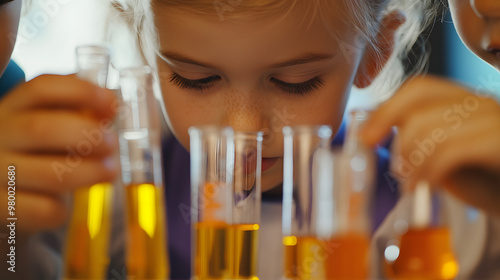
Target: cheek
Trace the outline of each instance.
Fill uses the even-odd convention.
[[[321,90],[306,99],[299,105],[295,107],[295,109],[298,115],[290,125],[315,124],[326,124],[331,126],[334,130],[338,128],[342,121],[346,104],[352,84],[352,76],[345,76],[335,73],[326,79],[328,81]]]
[[[486,31],[486,26],[482,19],[477,17],[469,4],[468,0],[466,4],[462,3],[456,3],[452,4],[450,0],[450,8],[453,21],[457,32],[459,36],[466,46],[476,53],[480,50],[484,32]],[[464,2],[462,1],[453,1],[456,2]]]
[[[210,99],[202,97],[196,97],[195,94],[181,90],[171,84],[167,81],[163,81],[162,86],[163,106],[165,106],[167,117],[167,121],[170,129],[182,145],[187,149],[189,149],[189,138],[188,131],[189,127],[199,125],[217,124],[217,110],[211,110]]]
[[[167,121],[171,130],[175,136],[184,147],[187,148],[189,147],[189,142],[188,129],[196,120],[198,116],[197,115],[198,110],[192,108],[192,104],[184,100],[184,98],[178,96],[182,93],[168,85],[162,85],[163,100],[167,115]]]

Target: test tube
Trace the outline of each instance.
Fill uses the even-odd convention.
[[[261,192],[261,169],[263,132],[235,132],[234,136],[235,146],[234,189],[232,198],[234,238],[235,261],[234,274],[233,279],[248,279],[257,280],[258,242],[258,230],[260,226]]]
[[[125,187],[126,213],[127,219],[126,260],[127,274],[129,279],[167,279],[170,270],[168,260],[165,223],[165,208],[164,203],[161,152],[161,132],[160,123],[161,117],[159,113],[153,91],[153,80],[150,68],[146,66],[125,69],[120,72],[121,102],[118,131],[119,137],[122,180]]]
[[[413,191],[403,194],[409,196],[407,208],[407,216],[406,220],[397,220],[395,228],[400,236],[398,241],[390,241],[384,253],[387,276],[391,279],[427,279],[446,280],[455,279],[459,270],[459,266],[454,255],[451,243],[451,233],[448,227],[443,222],[439,208],[441,201],[440,192],[432,190],[428,182],[424,180],[417,183]]]
[[[328,244],[317,235],[317,230],[325,232],[333,226],[331,222],[333,218],[331,213],[318,212],[332,206],[331,200],[327,201],[328,205],[324,205],[324,201],[318,201],[321,197],[332,196],[331,187],[321,189],[326,192],[319,196],[318,183],[326,183],[331,182],[331,169],[326,172],[322,172],[321,176],[315,176],[315,168],[320,166],[325,167],[332,166],[329,152],[332,130],[329,126],[285,126],[283,130],[284,138],[283,195],[283,209],[282,226],[284,253],[284,279],[299,279],[303,280],[316,279],[326,279],[325,262],[329,251]],[[316,159],[322,164],[315,164]],[[328,216],[317,215],[321,213]]]
[[[328,257],[326,262],[328,279],[369,279],[369,248],[372,225],[371,221],[373,189],[375,176],[375,164],[373,151],[367,148],[359,139],[360,128],[369,117],[369,112],[362,110],[353,110],[342,150],[334,152],[333,187],[335,192],[333,199],[336,206],[335,218],[338,224],[334,230],[329,242],[338,246]]]
[[[262,132],[251,133],[235,132],[230,127],[205,126],[203,127],[190,127],[191,176],[193,240],[192,244],[193,268],[193,279],[201,280],[232,279],[258,279],[257,272],[257,254],[261,196],[260,191],[261,185]]]
[[[64,267],[65,279],[105,279],[107,269],[109,262],[108,249],[110,230],[110,221],[112,197],[112,183],[107,182],[103,182],[94,185],[81,187],[75,190],[73,200],[73,210],[69,225],[66,243],[65,262]],[[101,87],[105,87],[110,60],[109,49],[99,46],[81,46],[76,49],[77,67],[77,77],[95,84]]]
[[[285,253],[284,279],[368,279],[368,254],[370,227],[369,217],[370,185],[372,181],[372,166],[370,154],[357,139],[358,121],[351,123],[343,150],[333,150],[330,146],[332,131],[328,126],[313,126],[287,127],[283,128],[284,140],[283,219],[283,242]]]

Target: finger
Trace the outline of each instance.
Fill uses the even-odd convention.
[[[34,193],[22,191],[16,191],[15,209],[16,225],[20,231],[31,233],[39,231],[56,229],[64,224],[68,218],[68,207],[61,196],[48,195],[39,193]],[[6,201],[5,195],[1,194],[0,199],[2,201]],[[5,221],[7,219],[1,219]]]
[[[424,179],[429,180],[429,174],[436,169],[434,165],[437,160],[443,155],[443,151],[452,146],[456,147],[455,154],[463,154],[462,151],[480,138],[491,139],[488,141],[494,141],[492,138],[491,127],[488,122],[482,121],[482,117],[473,121],[467,122],[461,125],[460,129],[450,129],[435,128],[432,130],[423,126],[408,126],[407,130],[401,130],[398,136],[406,140],[404,145],[401,145],[401,155],[396,163],[399,170],[406,171],[406,179],[408,179],[408,185],[411,186],[418,181]]]
[[[67,153],[68,147],[80,152],[80,154],[87,156],[92,155],[102,156],[111,154],[117,150],[117,137],[110,124],[112,123],[111,119],[105,119],[100,121],[71,111],[42,111],[28,112],[14,115],[11,121],[0,123],[1,131],[9,132],[7,136],[0,138],[0,146],[14,151],[31,152],[56,153]]]
[[[402,152],[404,156],[408,155],[410,150],[413,150],[419,148],[423,150],[426,155],[434,151],[436,144],[446,141],[449,128],[442,118],[443,107],[438,106],[436,107],[432,107],[416,112],[414,112],[406,118],[404,124],[401,124],[398,131],[400,135],[402,147]]]
[[[81,156],[77,152],[64,155],[38,155],[38,156],[19,154],[9,154],[4,157],[0,158],[0,162],[1,166],[13,165],[16,166],[17,174],[16,178],[18,185],[22,186],[28,190],[47,193],[60,193],[67,192],[79,187],[91,185],[102,182],[113,182],[118,174],[119,166],[117,158],[112,156],[104,158],[87,157]],[[7,179],[0,178],[1,183]]]
[[[449,142],[440,149],[436,151],[434,158],[430,162],[429,168],[427,170],[427,176],[432,182],[439,183],[443,182],[455,172],[460,169],[473,166],[477,168],[483,168],[487,170],[498,170],[500,173],[500,157],[498,156],[500,153],[500,136],[498,135],[486,137],[481,133],[477,133],[462,141]]]
[[[423,107],[433,106],[454,100],[458,94],[464,94],[466,91],[462,88],[449,82],[439,79],[431,77],[417,77],[403,85],[394,96],[385,103],[380,106],[372,113],[370,118],[362,128],[361,135],[365,143],[370,146],[374,146],[384,138],[390,131],[393,126],[398,126],[405,122],[405,118],[410,115],[415,111],[422,110]]]
[[[112,110],[117,104],[117,100],[114,94],[109,90],[101,88],[90,83],[79,79],[74,75],[65,76],[51,75],[42,75],[20,86],[7,96],[5,102],[9,102],[9,110],[13,112],[19,110],[23,110],[45,108],[54,108],[77,109],[89,111],[99,117],[113,117],[116,110]]]

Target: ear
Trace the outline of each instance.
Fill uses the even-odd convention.
[[[374,42],[374,46],[367,47],[357,72],[354,83],[359,88],[364,88],[369,86],[377,76],[383,67],[387,62],[393,53],[395,42],[395,34],[397,30],[405,21],[405,15],[399,11],[394,11],[385,16],[380,25],[379,31]]]

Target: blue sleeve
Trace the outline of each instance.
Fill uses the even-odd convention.
[[[15,62],[11,60],[8,65],[4,73],[0,78],[0,98],[1,98],[8,92],[17,85],[25,81],[25,75],[23,71],[21,69]]]

